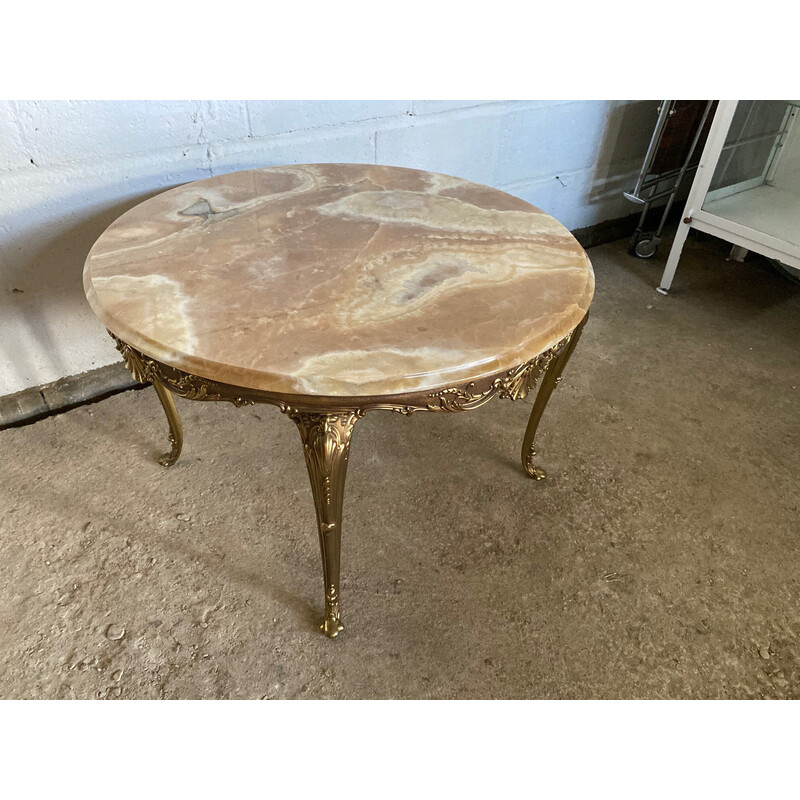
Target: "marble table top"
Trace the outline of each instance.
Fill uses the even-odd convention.
[[[505,192],[449,176],[404,168],[351,164],[311,164],[240,171],[190,183],[162,193],[127,211],[104,232],[87,257],[83,280],[89,304],[109,330],[141,352],[183,371],[236,386],[283,393],[344,396],[391,394],[440,388],[492,375],[526,362],[563,339],[587,313],[594,289],[593,269],[583,249],[566,229],[548,214]]]

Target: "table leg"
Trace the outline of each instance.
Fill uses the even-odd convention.
[[[159,463],[166,467],[173,466],[180,456],[183,441],[182,426],[173,395],[169,390],[155,379],[153,384],[166,414],[170,428],[169,439],[171,446],[171,451],[159,458]]]
[[[540,420],[555,386],[560,382],[562,373],[570,357],[576,346],[588,317],[588,313],[572,333],[569,341],[549,364],[545,372],[533,406],[524,437],[522,449],[522,465],[528,475],[535,480],[543,480],[547,475],[544,470],[534,465],[533,459],[536,454],[535,447],[535,438]]]
[[[344,629],[340,620],[339,599],[341,524],[345,479],[352,431],[360,414],[354,410],[329,414],[289,410],[288,413],[297,425],[300,432],[315,505],[322,557],[325,592],[325,614],[321,629],[331,639]]]

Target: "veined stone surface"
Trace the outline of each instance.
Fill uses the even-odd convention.
[[[84,266],[84,285],[91,307],[109,330],[145,354],[184,371],[229,384],[275,392],[345,396],[391,394],[441,388],[513,368],[556,344],[578,324],[589,308],[594,289],[594,274],[587,255],[565,227],[542,211],[504,192],[449,176],[403,168],[353,164],[311,164],[235,172],[183,185],[141,203],[117,219],[93,246]]]

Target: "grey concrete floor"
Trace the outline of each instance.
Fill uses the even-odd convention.
[[[725,245],[708,237],[689,242],[670,297],[654,292],[668,247],[647,263],[627,256],[624,241],[589,250],[598,280],[591,321],[542,422],[539,463],[549,471],[548,481],[532,482],[522,472],[517,457],[531,402],[494,401],[473,413],[446,415],[371,413],[357,425],[349,465],[343,541],[343,635],[333,642],[319,634],[322,582],[312,503],[297,430],[276,408],[179,401],[186,437],[183,457],[167,471],[154,460],[167,444],[165,419],[152,388],[127,393],[0,434],[0,697],[24,698],[800,698],[800,449],[800,289],[759,260],[743,264],[725,262]]]

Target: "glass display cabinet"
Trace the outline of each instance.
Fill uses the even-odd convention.
[[[720,101],[700,161],[686,204],[682,222],[677,231],[658,290],[665,295],[670,288],[688,232],[694,228],[731,242],[734,246],[731,257],[741,260],[748,251],[752,250],[778,262],[792,274],[800,276],[800,125],[796,124],[800,101]]]

